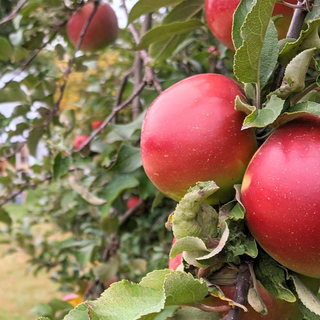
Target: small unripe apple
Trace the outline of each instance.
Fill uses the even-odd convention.
[[[231,50],[235,50],[232,39],[232,33],[233,15],[236,9],[240,2],[240,0],[205,0],[205,14],[207,22],[209,28],[213,34],[217,39],[219,41]],[[273,17],[274,16],[282,15],[275,23],[278,33],[278,40],[285,38],[292,18],[294,9],[282,4],[276,2],[273,13]],[[297,4],[297,0],[286,0],[286,2],[293,4]]]
[[[94,15],[86,31],[81,44],[80,50],[92,52],[103,48],[114,41],[117,38],[119,30],[117,17],[114,11],[108,3],[101,3]],[[89,2],[82,7],[72,15],[67,24],[67,34],[70,41],[74,46],[76,46],[82,30],[92,13],[94,8],[93,2]]]
[[[93,121],[92,123],[91,121],[91,126],[93,130],[95,130],[99,128],[100,128],[100,127],[103,122],[104,121]]]
[[[128,209],[130,209],[136,206],[137,206],[140,201],[140,197],[138,196],[130,196],[126,202],[127,208]]]
[[[88,136],[84,135],[80,135],[76,137],[75,138],[73,142],[73,145],[75,150],[79,150],[86,141],[88,138]]]

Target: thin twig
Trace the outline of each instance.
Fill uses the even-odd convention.
[[[121,104],[115,107],[109,115],[103,122],[99,128],[93,131],[86,141],[82,144],[81,148],[77,149],[77,151],[81,151],[82,150],[88,145],[89,145],[96,135],[100,133],[109,123],[118,112],[124,108],[129,105],[134,98],[139,95],[146,85],[146,83],[142,82],[133,94]]]
[[[309,0],[298,0],[298,2],[291,21],[287,35],[287,38],[298,39],[306,16],[309,10],[311,10],[313,5],[314,0],[313,0],[309,2],[305,2]],[[271,91],[273,91],[280,87],[285,73],[286,66],[279,64],[278,68],[276,69],[273,84]]]
[[[58,113],[60,108],[60,104],[63,98],[64,93],[68,80],[68,78],[71,72],[73,64],[74,64],[76,57],[76,52],[79,50],[83,40],[85,34],[97,10],[100,3],[99,0],[94,0],[94,6],[92,11],[88,19],[84,25],[79,36],[79,38],[76,45],[75,50],[73,55],[69,61],[68,66],[64,74],[64,81],[60,87],[60,91],[59,96],[54,106],[53,110],[49,116],[47,120],[48,123],[50,123],[54,116]]]
[[[250,271],[247,264],[241,264],[239,268],[240,269],[240,273],[238,274],[236,288],[233,300],[235,302],[238,304],[244,305],[245,304],[247,300],[247,296],[250,285]],[[239,307],[235,306],[229,313],[227,317],[226,316],[226,320],[235,320],[239,319],[240,314],[241,310]]]
[[[6,17],[0,21],[0,26],[5,23],[9,21],[14,19],[17,14],[28,1],[29,0],[24,0],[19,3],[18,3],[16,8]]]

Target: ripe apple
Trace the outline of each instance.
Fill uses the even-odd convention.
[[[235,50],[232,40],[232,33],[233,15],[236,9],[240,2],[240,0],[205,0],[205,14],[207,23],[209,28],[213,34],[217,39],[219,41],[231,50]],[[273,16],[281,15],[283,16],[274,23],[278,31],[278,36],[279,40],[285,38],[293,15],[293,9],[285,5],[276,2],[273,13]],[[298,0],[285,0],[289,3],[296,4]]]
[[[84,135],[80,135],[76,137],[75,138],[73,142],[73,145],[75,150],[79,150],[88,138],[88,136]]]
[[[214,180],[220,189],[208,199],[209,203],[214,204],[225,203],[234,197],[234,184],[241,183],[244,172],[257,147],[254,129],[241,130],[245,114],[234,109],[234,102],[237,95],[245,100],[242,89],[235,81],[219,74],[200,74],[185,79],[175,84],[160,94],[149,108],[143,122],[141,137],[141,152],[143,167],[149,178],[158,189],[166,195],[178,201],[182,198],[189,188],[199,181],[205,181]]]
[[[314,278],[320,278],[320,154],[320,118],[303,116],[295,119],[278,128],[264,143],[253,157],[246,171],[243,181],[241,193],[242,202],[246,210],[246,221],[251,232],[263,249],[277,261],[295,272]]]
[[[99,128],[103,122],[104,121],[93,121],[92,123],[91,121],[91,126],[93,130],[95,130]]]
[[[248,312],[241,311],[238,320],[302,320],[303,316],[298,307],[298,302],[293,303],[287,302],[283,300],[279,300],[263,287],[261,283],[257,280],[257,286],[259,294],[261,298],[266,306],[268,311],[267,315],[263,315],[260,313],[255,311],[248,303],[245,305],[248,310]],[[228,305],[228,301],[223,301],[216,297],[211,296],[212,297],[205,298],[201,303],[210,306],[219,306]],[[226,297],[230,299],[233,299],[235,291],[235,286],[220,286]],[[221,312],[221,317],[226,316],[229,312]]]
[[[140,201],[140,197],[138,196],[130,196],[126,202],[127,208],[128,210],[136,206],[137,206]]]
[[[177,269],[180,264],[181,266],[182,260],[182,253],[178,254],[174,257],[175,258],[169,259],[169,269],[171,270],[175,270]],[[177,240],[174,236],[172,243],[171,248]]]
[[[92,52],[101,49],[112,42],[117,38],[119,30],[117,17],[114,11],[108,3],[101,3],[99,6],[90,23],[83,38],[80,49],[84,51],[88,51]],[[93,2],[89,2],[82,7],[72,15],[67,24],[67,35],[71,43],[76,46],[82,30],[90,16],[94,8]]]

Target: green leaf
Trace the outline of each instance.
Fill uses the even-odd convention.
[[[42,137],[45,131],[43,128],[34,128],[34,129],[30,131],[29,136],[27,142],[28,149],[31,155],[34,156],[36,155],[38,144]]]
[[[212,181],[202,183],[200,182],[194,187],[190,188],[187,194],[185,195],[177,206],[173,214],[168,220],[172,219],[172,227],[174,235],[177,239],[180,239],[187,236],[196,237],[201,239],[206,243],[211,239],[217,236],[218,215],[212,206],[208,205],[205,201],[208,197],[218,190],[220,188]]]
[[[177,240],[172,247],[170,253],[170,259],[174,258],[177,254],[183,253],[183,257],[186,261],[189,264],[198,267],[205,267],[208,265],[207,264],[200,262],[197,261],[197,258],[201,257],[210,253],[210,251],[206,246],[204,242],[200,239],[195,237],[184,237],[184,238]]]
[[[267,290],[271,292],[276,298],[290,302],[295,302],[296,298],[294,294],[289,290],[286,284],[286,280],[285,271],[283,267],[281,266],[267,254],[263,252],[260,252],[255,264],[255,271],[257,278]]]
[[[204,0],[194,0],[192,1],[188,0],[184,1],[178,5],[172,10],[169,13],[162,22],[162,25],[180,21],[185,21],[190,19],[196,16],[202,9],[204,5]],[[179,44],[183,42],[188,34],[183,34],[181,35],[171,36],[171,37],[162,41],[151,44],[149,51],[150,56],[154,59],[153,65],[161,62],[165,59],[171,54],[179,48]]]
[[[94,248],[95,250],[96,245],[92,244],[81,248],[75,252],[75,256],[78,262],[84,267],[90,262],[93,254]]]
[[[108,216],[111,206],[114,201],[124,190],[136,187],[139,185],[139,181],[136,178],[132,173],[128,174],[123,173],[125,174],[117,173],[110,182],[105,189],[104,197],[107,201],[107,204],[102,207],[101,210],[101,216],[102,218]]]
[[[158,2],[153,0],[140,0],[134,5],[129,14],[128,20],[128,24],[132,23],[133,21],[146,14],[152,12],[154,12],[163,7],[170,6],[177,4],[183,1],[184,0],[162,0]]]
[[[305,80],[307,71],[315,53],[316,49],[312,48],[313,49],[308,49],[303,51],[293,58],[287,66],[285,72],[283,80],[280,88],[273,93],[279,96],[278,97],[285,99],[292,93],[302,91],[305,87]]]
[[[204,256],[198,258],[197,261],[207,260],[215,256],[222,251],[222,250],[227,242],[230,233],[228,225],[225,221],[221,221],[220,224],[220,230],[221,236],[218,245],[208,254]]]
[[[273,21],[270,19],[267,30],[262,49],[261,56],[260,61],[261,59],[259,75],[260,87],[262,88],[266,85],[274,70],[277,64],[279,51],[278,42],[278,33]]]
[[[0,103],[13,102],[23,102],[25,101],[27,97],[25,93],[21,88],[19,83],[13,81],[4,87],[5,88],[0,89]]]
[[[36,314],[37,316],[48,317],[46,316],[50,317],[53,316],[53,311],[52,307],[49,304],[45,303],[39,302],[32,308],[32,312]]]
[[[166,297],[166,305],[188,305],[199,304],[204,298],[208,292],[208,288],[206,282],[202,279],[199,280],[194,278],[192,274],[178,271],[172,272],[166,276],[164,284],[164,288]]]
[[[155,320],[166,320],[171,319],[175,315],[177,311],[180,307],[178,306],[167,306],[158,314],[157,315],[154,319]]]
[[[11,58],[13,54],[13,50],[14,51],[11,45],[8,40],[3,37],[0,37],[0,60],[5,61],[9,61]]]
[[[279,98],[275,95],[271,95],[270,100],[268,100],[265,106],[261,109],[255,109],[251,114],[246,117],[243,124],[243,128],[259,127],[260,128],[264,127],[274,122],[281,113],[285,101]]]
[[[113,256],[105,263],[103,263],[93,269],[93,272],[97,278],[98,276],[100,280],[102,283],[106,282],[115,276],[116,276],[117,273],[120,265],[119,258],[118,256]]]
[[[264,315],[268,314],[268,311],[266,306],[260,296],[258,290],[257,290],[254,288],[250,288],[248,292],[248,301],[249,303],[255,311],[260,313]]]
[[[299,38],[296,40],[289,39],[283,40],[279,43],[283,42],[282,48],[279,54],[279,62],[283,65],[287,65],[297,54],[304,49],[316,48],[314,47],[319,48],[320,42],[318,32],[318,27],[320,23],[320,19],[318,16],[317,19],[307,24],[307,29],[301,31]]]
[[[181,22],[175,22],[170,24],[164,25],[159,26],[152,29],[143,35],[140,42],[136,48],[136,50],[140,50],[147,49],[150,44],[164,40],[169,38],[173,36],[179,35],[204,26],[204,24],[200,20],[192,19],[187,21]]]
[[[204,5],[204,0],[185,0],[172,9],[162,22],[162,25],[167,24],[168,24],[179,21],[185,21],[191,19],[199,12],[203,9]]]
[[[297,275],[292,273],[291,275],[290,273],[290,278],[293,280],[297,294],[300,300],[306,308],[319,317],[320,315],[320,302],[318,298],[307,288]]]
[[[221,320],[221,316],[219,313],[213,312],[205,312],[193,307],[189,307],[187,308],[183,308],[176,313],[173,319],[176,320],[194,320],[198,319],[205,320]]]
[[[112,140],[108,139],[109,143],[110,142],[125,140],[129,140],[136,131],[141,130],[143,120],[145,116],[146,112],[147,111],[144,111],[133,121],[127,124],[110,124],[110,127],[112,131],[111,133],[114,132],[116,133],[119,139],[117,140]]]
[[[241,27],[243,24],[247,15],[251,10],[253,4],[253,0],[243,0],[241,1],[240,1],[238,6],[234,13],[232,31],[232,37],[235,49],[236,48],[237,49],[242,45],[243,41],[243,39],[241,35]]]
[[[62,158],[61,153],[59,153],[55,156],[53,166],[53,177],[55,182],[57,182],[59,180],[60,174],[61,164],[61,160]]]
[[[123,144],[120,148],[116,160],[113,164],[109,169],[111,171],[116,171],[122,173],[128,173],[134,171],[140,167],[142,166],[142,162],[141,157],[140,148],[133,147],[125,144]]]
[[[99,320],[103,319],[114,320],[132,320],[139,319],[143,316],[155,313],[159,313],[164,307],[165,303],[165,296],[163,291],[145,287],[138,284],[132,283],[126,280],[121,280],[123,281],[112,284],[108,290],[106,290],[98,300],[86,302],[88,309],[88,313],[90,317],[90,320]]]
[[[67,129],[65,135],[72,131],[75,125],[75,110],[69,109],[65,110],[63,110],[60,115],[59,118],[60,123]]]
[[[156,270],[149,273],[144,277],[142,279],[139,284],[140,285],[144,287],[151,288],[158,290],[163,290],[163,286],[165,281],[166,276],[171,273],[171,270],[167,269],[162,269],[164,270]]]
[[[68,315],[63,318],[63,320],[92,320],[89,316],[88,309],[85,302],[80,304],[74,309],[69,312]]]
[[[93,205],[97,206],[105,204],[107,201],[107,200],[99,198],[91,193],[91,192],[82,185],[80,181],[77,180],[74,176],[70,175],[69,178],[69,183],[72,189],[81,196],[84,200]]]
[[[9,226],[13,225],[12,224],[12,220],[10,214],[2,207],[0,207],[0,222],[2,222]]]
[[[117,216],[106,216],[101,219],[101,228],[105,233],[110,234],[111,234],[118,231],[119,227],[119,217]]]
[[[320,104],[310,101],[305,101],[298,103],[292,107],[291,107],[278,118],[273,125],[274,127],[278,127],[283,124],[296,118],[305,115],[311,115],[315,116],[320,117]]]
[[[261,56],[265,36],[276,0],[257,0],[255,4],[253,5],[251,10],[247,15],[241,29],[241,36],[243,40],[242,44],[236,52],[235,56],[234,73],[239,81],[245,83],[259,83],[261,64],[265,62],[261,60]]]
[[[162,62],[163,61],[177,49],[179,45],[180,44],[184,41],[187,35],[188,34],[183,34],[181,35],[173,36],[169,38],[159,42],[154,43],[153,42],[149,48],[149,54],[151,58],[153,58],[152,66]]]

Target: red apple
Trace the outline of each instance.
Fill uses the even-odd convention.
[[[91,121],[91,126],[93,130],[95,130],[99,128],[100,128],[100,127],[103,122],[104,121],[93,121],[92,123]]]
[[[242,89],[236,82],[220,74],[200,74],[185,79],[175,84],[166,90],[152,103],[143,121],[141,139],[141,153],[143,166],[147,175],[157,188],[166,195],[178,201],[182,198],[189,188],[199,181],[215,180],[220,189],[210,197],[209,203],[214,204],[225,203],[234,197],[234,184],[241,183],[244,172],[257,147],[254,130],[241,130],[245,114],[234,109],[234,102],[237,95],[245,99]]]
[[[130,196],[126,202],[127,208],[128,209],[130,209],[136,206],[137,206],[140,201],[140,197],[138,196]]]
[[[76,137],[75,138],[73,144],[75,150],[79,150],[86,141],[88,138],[88,136],[84,135],[80,135]]]
[[[285,124],[276,130],[264,143],[253,157],[244,176],[241,193],[241,198],[246,211],[246,221],[251,232],[263,249],[277,261],[293,271],[314,278],[320,278],[320,152],[320,118],[310,117],[300,117]]]
[[[108,3],[101,3],[93,17],[83,38],[80,49],[84,51],[95,51],[101,49],[111,43],[117,38],[119,30],[117,17],[114,11]],[[70,41],[75,47],[82,31],[94,8],[93,2],[89,2],[82,7],[72,15],[67,24],[67,34]]]
[[[233,15],[236,9],[240,2],[240,0],[205,0],[205,14],[207,22],[209,28],[213,34],[217,39],[219,41],[230,49],[235,51],[232,39],[232,33]],[[289,7],[282,4],[276,3],[274,9],[273,16],[282,15],[275,23],[278,31],[278,38],[281,39],[285,38],[293,15],[293,9]],[[287,0],[288,3],[296,4],[298,0]]]
[[[175,270],[177,269],[180,264],[181,266],[182,260],[182,253],[178,254],[174,257],[175,258],[169,259],[169,269],[171,270]],[[171,248],[177,240],[174,236],[172,243]]]
[[[265,289],[259,281],[257,281],[257,286],[259,294],[261,298],[266,306],[268,311],[268,315],[263,315],[260,313],[255,311],[248,303],[245,305],[248,310],[248,312],[241,311],[238,320],[302,320],[303,316],[298,307],[298,302],[292,303],[281,300],[276,299],[270,292]],[[228,302],[212,296],[204,299],[201,303],[210,306],[219,306],[228,305]],[[235,286],[220,286],[226,297],[230,299],[234,299]],[[226,316],[229,312],[221,312],[221,317]]]

